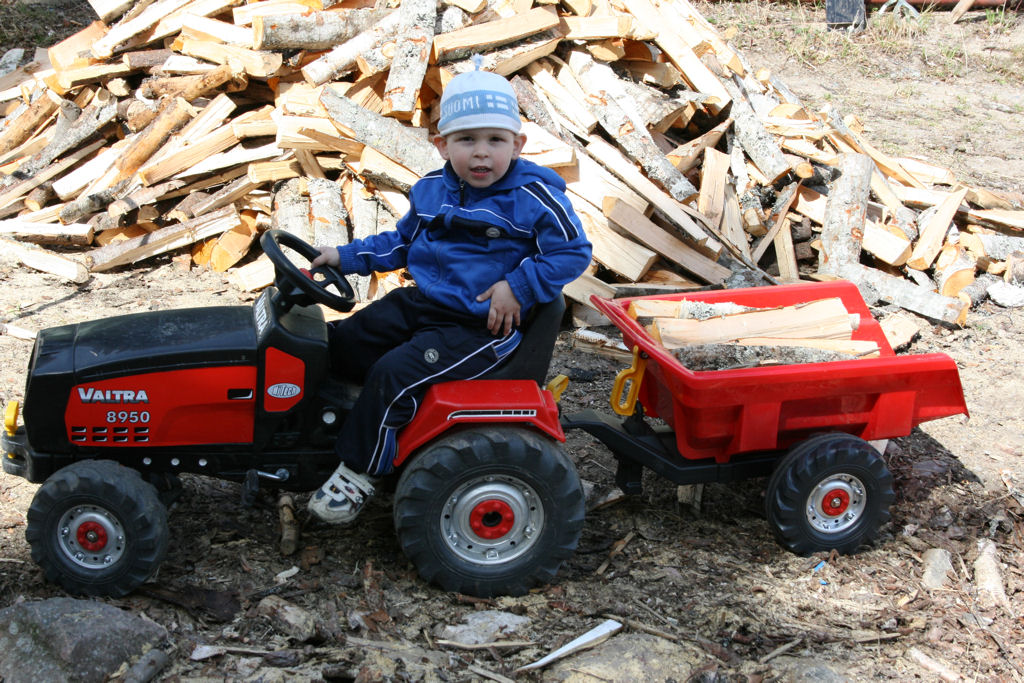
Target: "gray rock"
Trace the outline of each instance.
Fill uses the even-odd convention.
[[[780,657],[773,661],[773,668],[781,674],[780,679],[792,683],[846,683],[853,679],[841,670],[836,662],[823,661],[815,657]]]
[[[492,642],[520,630],[531,622],[528,618],[506,612],[491,610],[470,613],[465,619],[463,624],[446,626],[441,630],[440,637],[444,639],[470,645]]]
[[[698,653],[669,641],[652,635],[633,633],[625,633],[616,636],[594,647],[571,656],[553,665],[541,676],[544,682],[578,682],[599,680],[620,683],[632,683],[638,681],[666,681],[672,679],[679,681],[686,681],[692,672],[705,662]]]
[[[37,602],[25,602],[0,610],[0,679],[7,683],[63,682],[100,683],[119,668],[123,662],[131,660],[167,638],[167,631],[159,625],[104,603],[66,598],[54,598]]]
[[[987,291],[990,298],[997,304],[1006,308],[1015,308],[1024,306],[1024,287],[1012,284],[1003,281],[999,281],[990,286]]]

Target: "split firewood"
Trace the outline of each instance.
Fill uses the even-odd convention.
[[[91,50],[93,55],[100,59],[109,58],[113,53],[116,47],[155,25],[160,20],[185,5],[190,0],[158,0],[144,9],[136,16],[113,26],[103,37],[92,44]]]
[[[127,178],[114,186],[95,193],[83,193],[73,201],[66,203],[60,212],[59,217],[60,222],[65,225],[75,223],[81,219],[104,209],[123,193],[128,184]]]
[[[99,272],[183,247],[234,228],[240,221],[238,214],[234,207],[230,206],[209,214],[200,216],[189,221],[168,226],[144,235],[95,249],[87,254],[90,271]]]
[[[17,170],[10,175],[0,178],[0,188],[10,191],[12,185],[22,178],[29,178],[36,182],[24,190],[27,191],[64,171],[66,167],[56,170],[47,167],[62,155],[77,148],[98,133],[100,129],[113,120],[116,114],[117,102],[108,92],[100,90],[90,105],[86,107],[68,128],[54,138],[42,149],[18,166]],[[0,207],[8,203],[0,199]],[[83,155],[75,161],[82,159]]]
[[[891,348],[896,351],[906,347],[921,333],[917,323],[905,316],[897,313],[886,316],[879,321],[879,325]]]
[[[611,137],[637,161],[642,165],[649,178],[658,183],[677,201],[686,202],[697,194],[696,188],[689,182],[658,148],[645,127],[637,127],[630,115],[622,106],[615,93],[605,89],[618,81],[609,67],[594,62],[590,56],[578,51],[570,53],[569,64],[578,77],[586,93],[587,103],[591,111]]]
[[[670,221],[696,242],[700,249],[716,259],[722,249],[722,245],[701,228],[689,214],[683,204],[675,200],[648,178],[637,170],[617,149],[597,137],[591,137],[585,150],[648,201]]]
[[[534,36],[559,26],[559,17],[550,7],[535,7],[525,12],[509,17],[469,26],[452,32],[440,34],[434,37],[431,58],[433,62],[453,61],[466,58],[474,53],[489,51],[493,48],[504,46],[530,36]]]
[[[11,255],[30,268],[51,274],[75,283],[82,283],[87,281],[90,276],[87,268],[80,262],[32,245],[23,244],[6,238],[0,238],[0,252]]]
[[[715,147],[725,133],[733,123],[733,119],[729,118],[706,132],[690,141],[679,146],[667,154],[668,159],[678,168],[680,172],[685,173],[696,166],[699,162],[706,149]]]
[[[640,280],[658,259],[658,254],[653,251],[635,243],[619,234],[612,228],[607,219],[598,208],[579,200],[572,203],[593,246],[593,259],[603,266],[629,280],[635,281]]]
[[[925,270],[929,268],[940,250],[951,225],[956,211],[967,194],[965,188],[946,197],[926,224],[920,227],[920,234],[910,257],[907,261],[907,266],[919,270]]]
[[[643,214],[619,199],[612,197],[606,197],[602,204],[602,212],[622,230],[632,235],[640,242],[707,282],[714,284],[722,282],[731,274],[730,270],[697,251],[646,218]]]
[[[706,319],[655,318],[653,325],[657,338],[665,348],[672,349],[695,344],[711,344],[752,337],[848,339],[853,329],[850,314],[838,298],[815,301],[800,305],[783,307],[776,309],[753,311]]]
[[[47,91],[37,98],[8,125],[4,128],[0,138],[0,154],[5,153],[19,146],[35,133],[40,126],[44,123],[56,112],[61,98],[51,91]]]

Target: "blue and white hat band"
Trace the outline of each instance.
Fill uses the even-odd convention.
[[[518,133],[521,129],[518,104],[515,94],[507,80],[502,76],[489,72],[475,71],[458,75],[450,84],[442,95],[440,118],[438,129],[442,135],[473,128],[498,128]]]

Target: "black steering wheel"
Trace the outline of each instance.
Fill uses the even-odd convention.
[[[291,304],[302,304],[310,301],[323,304],[333,309],[343,312],[350,311],[356,302],[355,292],[339,267],[321,266],[310,270],[299,268],[284,254],[282,247],[288,247],[310,261],[320,255],[319,250],[291,233],[277,229],[265,231],[260,240],[260,245],[275,267],[275,283],[283,300]],[[333,285],[340,294],[327,289]]]

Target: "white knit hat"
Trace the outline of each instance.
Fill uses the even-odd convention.
[[[507,79],[495,73],[479,70],[479,60],[475,59],[478,69],[459,74],[452,79],[444,90],[441,100],[441,112],[438,128],[440,134],[445,136],[462,130],[480,128],[497,128],[519,133],[522,125],[516,95]]]

